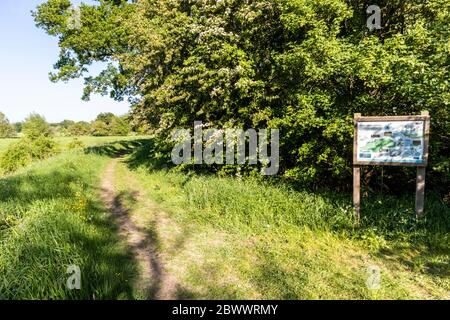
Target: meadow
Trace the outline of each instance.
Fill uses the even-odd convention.
[[[268,181],[255,178],[225,177],[181,171],[158,164],[153,157],[156,151],[152,140],[131,138],[109,143],[96,137],[85,140],[92,148],[65,151],[55,157],[34,164],[0,180],[0,296],[6,299],[138,299],[158,298],[154,290],[144,290],[138,279],[143,267],[130,249],[100,197],[105,168],[114,162],[111,182],[116,194],[115,199],[138,230],[152,243],[154,264],[161,266],[161,273],[152,278],[152,288],[164,288],[169,298],[208,299],[449,299],[450,281],[449,266],[450,252],[450,209],[429,191],[427,195],[427,216],[419,221],[414,215],[412,196],[397,197],[369,194],[363,201],[361,226],[356,227],[351,206],[351,194],[304,190],[279,181]],[[65,285],[67,265],[78,265],[82,271],[82,290],[68,290]],[[380,270],[381,278],[380,289],[371,289],[367,286],[368,272],[374,268]]]
[[[127,298],[127,282],[121,278],[131,279],[134,265],[129,262],[130,257],[115,235],[112,223],[107,219],[96,194],[99,173],[107,159],[74,151],[33,165],[1,180],[0,207],[0,298],[5,299],[110,299],[123,295]],[[66,290],[66,272],[69,265],[79,265],[83,270],[83,289],[79,291]]]
[[[66,150],[71,142],[76,139],[83,143],[84,146],[88,147],[100,145],[113,142],[119,140],[126,140],[140,138],[133,136],[129,137],[117,136],[101,136],[97,137],[93,136],[81,136],[76,138],[72,137],[54,137],[58,145],[62,150]],[[0,139],[0,153],[6,149],[9,145],[19,140],[19,138],[6,138],[4,139]]]

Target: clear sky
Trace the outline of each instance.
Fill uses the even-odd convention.
[[[102,97],[98,95],[92,96],[89,102],[82,101],[83,85],[83,79],[73,80],[67,83],[59,82],[55,84],[49,81],[48,73],[53,70],[52,66],[57,61],[58,53],[57,38],[48,36],[44,31],[35,27],[31,13],[42,0],[0,0],[0,111],[4,113],[11,122],[21,121],[33,111],[45,116],[49,122],[57,122],[67,119],[79,121],[84,120],[89,121],[94,119],[98,113],[107,111],[120,115],[125,113],[130,109],[127,102],[118,103],[108,97]],[[97,72],[101,69],[96,65],[92,72]],[[93,2],[84,0],[85,3]],[[81,1],[71,1],[77,3]]]

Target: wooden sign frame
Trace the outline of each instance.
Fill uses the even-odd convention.
[[[428,163],[428,154],[430,127],[430,117],[428,111],[422,111],[421,115],[413,116],[363,116],[359,113],[354,113],[354,136],[353,159],[353,199],[354,209],[357,221],[359,222],[360,218],[360,186],[361,166],[367,165],[388,166],[402,166],[417,167],[416,192],[416,197],[415,210],[418,217],[422,216],[424,213],[424,201],[425,177],[426,167]],[[423,132],[423,149],[422,160],[420,163],[388,161],[379,162],[377,161],[364,161],[358,160],[357,149],[358,151],[358,124],[362,122],[395,122],[398,121],[423,121],[424,125]]]

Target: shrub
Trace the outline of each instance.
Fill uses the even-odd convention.
[[[47,158],[56,154],[57,152],[56,142],[51,138],[50,137],[40,136],[33,140],[28,140],[31,146],[32,158],[35,159],[43,159]]]
[[[91,134],[94,136],[108,136],[109,134],[108,125],[105,123],[101,121],[96,121],[92,123],[91,128]]]
[[[11,125],[9,121],[4,114],[0,112],[0,138],[8,138],[13,137],[17,134],[16,133],[14,126]]]
[[[29,164],[32,160],[32,149],[29,143],[24,140],[20,140],[19,142],[9,145],[5,152],[0,156],[0,168],[3,173],[10,173],[16,171],[16,170]]]
[[[11,144],[0,157],[0,166],[1,172],[5,174],[13,172],[29,164],[34,160],[42,160],[54,155],[57,153],[57,149],[55,141],[51,138],[42,136],[33,140],[28,138],[23,138],[16,143]]]
[[[85,146],[85,144],[77,138],[75,138],[68,144],[68,148],[71,149],[84,148]]]
[[[78,136],[89,135],[91,129],[89,123],[82,121],[81,121],[69,126],[67,130],[69,135],[74,136]]]
[[[36,139],[42,136],[46,137],[50,137],[52,134],[51,128],[43,116],[33,113],[27,117],[25,121],[22,126],[22,131],[24,136],[32,140]]]

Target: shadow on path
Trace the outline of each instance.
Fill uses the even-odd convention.
[[[159,242],[157,232],[157,225],[151,226],[151,232],[136,225],[130,217],[131,209],[125,205],[125,201],[134,203],[141,200],[140,192],[136,190],[131,190],[127,192],[117,192],[114,183],[114,175],[115,169],[119,160],[115,159],[111,161],[104,174],[101,185],[101,196],[103,201],[110,212],[115,224],[117,225],[119,235],[124,238],[135,259],[140,266],[140,273],[138,278],[135,282],[136,289],[140,292],[144,292],[145,296],[150,299],[167,300],[176,298],[174,293],[177,288],[175,282],[166,273],[158,251]]]

